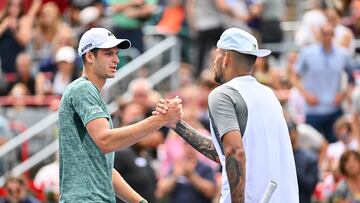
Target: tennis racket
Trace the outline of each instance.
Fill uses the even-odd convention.
[[[277,185],[274,181],[270,181],[260,201],[260,203],[268,203],[270,200],[273,193],[277,186]]]

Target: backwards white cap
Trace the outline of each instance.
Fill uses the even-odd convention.
[[[225,30],[217,43],[217,47],[222,49],[235,51],[241,53],[245,54],[254,55],[258,57],[262,57],[267,56],[271,53],[271,51],[267,49],[258,49],[258,44],[256,39],[254,36],[243,30],[238,28],[230,28],[226,30]]]
[[[82,36],[79,43],[78,54],[81,56],[85,53],[95,48],[109,48],[116,47],[116,46],[120,49],[128,49],[131,45],[130,41],[126,39],[118,39],[108,30],[104,28],[91,28],[91,29],[85,32]]]

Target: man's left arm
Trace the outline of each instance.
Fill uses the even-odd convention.
[[[114,169],[113,168],[112,175],[112,182],[116,196],[126,202],[137,203],[142,202],[140,201],[145,199],[143,198],[129,185],[128,184],[119,173],[119,172]]]
[[[242,139],[242,135],[245,131],[248,115],[246,102],[238,91],[231,87],[223,86],[211,92],[209,96],[209,108],[210,118],[212,122],[212,126],[214,129],[216,137],[217,135],[222,148],[222,152],[225,157],[225,168],[227,175],[231,193],[231,198],[232,202],[243,203],[245,198],[246,161],[245,156],[245,151]]]
[[[228,178],[231,194],[231,198],[232,202],[240,203],[244,203],[245,191],[245,176],[246,172],[245,163],[246,160],[245,151],[243,147],[242,139],[240,131],[234,130],[230,131],[223,135],[222,140],[224,148],[226,170]]]
[[[353,61],[351,57],[348,53],[344,53],[345,57],[345,64],[344,71],[347,77],[346,85],[344,88],[340,88],[336,95],[335,94],[334,104],[337,106],[341,105],[341,104],[351,92],[354,86],[355,80],[354,76],[353,75]]]

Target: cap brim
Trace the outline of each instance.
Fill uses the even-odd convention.
[[[114,39],[107,41],[102,44],[96,47],[99,48],[107,48],[118,47],[120,49],[127,49],[131,47],[131,42],[129,40],[125,39]]]
[[[248,54],[250,55],[254,55],[258,57],[263,57],[267,56],[271,54],[271,50],[265,49],[258,49],[260,50],[250,51],[241,51],[240,53]]]

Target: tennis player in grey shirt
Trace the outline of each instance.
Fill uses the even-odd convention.
[[[287,126],[280,103],[271,89],[258,82],[250,73],[257,57],[263,57],[271,54],[270,50],[259,49],[255,37],[239,28],[230,28],[223,32],[218,42],[215,59],[212,65],[215,73],[215,81],[222,84],[211,92],[208,99],[211,131],[212,139],[201,134],[183,121],[178,122],[174,129],[177,133],[202,154],[222,165],[222,189],[220,203],[240,202],[255,203],[269,202],[288,202],[295,203],[299,202],[297,179],[293,154]],[[167,114],[165,106],[172,100],[162,100],[153,114]]]

